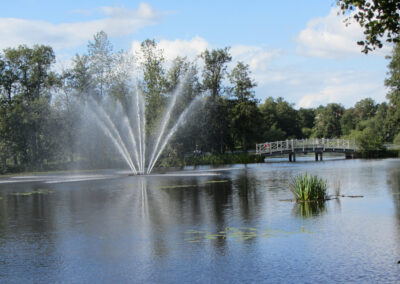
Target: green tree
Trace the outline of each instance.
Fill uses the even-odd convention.
[[[198,76],[198,70],[196,65],[185,57],[178,57],[173,60],[173,62],[166,75],[168,93],[172,94],[173,92],[177,91],[181,92],[174,108],[172,121],[176,121],[185,108],[192,102],[194,98],[200,95],[201,89]],[[184,125],[178,129],[177,133],[173,137],[162,158],[161,163],[173,165],[183,164],[184,157],[185,153],[189,153],[193,151],[197,145],[202,144],[199,135],[202,131],[201,126],[198,122],[201,120],[201,112],[195,111],[188,116]],[[174,156],[175,162],[171,161]]]
[[[208,50],[204,51],[201,55],[201,57],[204,61],[203,78],[202,84],[205,91],[209,91],[212,98],[214,99],[220,96],[223,92],[222,87],[222,83],[224,79],[227,74],[227,65],[232,59],[228,46],[223,49],[215,49],[210,51]]]
[[[79,105],[81,102],[85,103],[89,92],[89,85],[90,83],[85,80],[89,80],[87,72],[82,72],[85,70],[81,64],[83,61],[77,60],[75,65],[72,70],[64,71],[62,75],[61,74],[62,85],[59,89],[57,98],[56,98],[53,109],[54,109],[55,119],[60,127],[58,133],[58,140],[57,144],[61,146],[63,150],[59,155],[60,160],[64,159],[64,155],[68,157],[70,162],[74,162],[79,133],[79,123],[80,113],[82,109]]]
[[[358,118],[358,122],[361,121],[367,120],[375,116],[377,109],[378,106],[372,98],[366,98],[359,101],[355,104],[354,109],[355,114]]]
[[[110,90],[113,80],[113,70],[115,67],[115,58],[113,52],[113,48],[111,43],[108,39],[107,35],[104,31],[100,31],[94,35],[93,41],[88,42],[88,60],[90,72],[91,76],[93,80],[93,90],[99,98],[103,98],[106,93]],[[78,63],[85,64],[86,58],[81,58],[81,61]],[[85,80],[85,76],[81,79]]]
[[[352,131],[356,129],[357,123],[359,122],[358,117],[356,113],[354,108],[350,108],[345,110],[340,120],[341,128],[343,136],[344,135],[349,135]]]
[[[180,83],[181,84],[180,93],[181,91],[180,99],[177,103],[176,112],[181,113],[186,106],[197,96],[201,93],[201,87],[198,76],[198,71],[197,67],[194,63],[189,61],[186,57],[176,57],[172,62],[172,64],[168,71],[166,75],[166,88],[169,94],[171,94],[176,91]]]
[[[33,168],[40,168],[45,160],[47,160],[54,156],[54,131],[58,128],[53,128],[53,113],[51,107],[51,90],[58,86],[59,81],[55,73],[51,71],[51,67],[55,60],[55,56],[51,47],[42,45],[36,45],[31,48],[24,46],[5,49],[2,58],[1,95],[2,99],[1,134],[4,139],[2,145],[6,154],[3,156],[3,160],[12,159],[15,166],[24,164]]]
[[[233,130],[240,139],[242,143],[243,152],[247,152],[247,148],[249,140],[254,137],[257,132],[257,122],[259,119],[259,111],[257,107],[257,101],[255,98],[253,88],[257,86],[257,85],[250,77],[249,65],[239,62],[238,62],[235,68],[234,68],[229,76],[230,81],[233,85],[231,92],[235,98],[233,102],[232,113],[232,118]]]
[[[361,131],[354,131],[352,134],[355,139],[360,151],[364,157],[376,157],[378,152],[384,150],[383,141],[382,137],[380,135],[376,135],[376,133],[372,128],[368,127]]]
[[[394,144],[399,145],[400,145],[400,133],[396,135],[393,141]]]
[[[202,86],[202,90],[210,94],[206,101],[204,109],[204,116],[200,124],[204,126],[202,135],[203,135],[204,142],[211,151],[221,153],[225,151],[227,147],[233,149],[233,143],[231,133],[231,119],[229,115],[230,109],[230,104],[226,97],[222,96],[225,90],[222,84],[224,79],[227,74],[227,65],[232,59],[228,47],[223,49],[217,49],[210,51],[207,50],[200,55],[204,62]]]
[[[312,108],[300,108],[297,113],[298,119],[298,126],[301,130],[302,138],[309,138],[312,132],[312,129],[314,125],[315,114],[315,110]]]
[[[275,100],[271,96],[265,100],[265,102],[259,106],[262,117],[263,134],[264,140],[272,141],[277,140],[282,140],[290,138],[301,138],[302,134],[299,125],[298,113],[294,108],[294,104],[289,103],[280,97]]]
[[[400,1],[396,0],[337,0],[337,4],[340,8],[342,13],[346,15],[350,13],[350,17],[356,20],[364,30],[365,39],[357,42],[359,45],[364,46],[363,52],[366,53],[375,49],[383,46],[383,41],[398,43],[400,41],[399,37],[400,33]]]
[[[329,138],[340,137],[342,134],[340,121],[345,109],[341,104],[331,103],[324,107],[322,106],[318,107],[316,111],[315,122],[313,130],[313,136],[321,138]]]
[[[146,109],[147,129],[151,131],[151,129],[156,129],[156,125],[155,125],[164,109],[166,101],[167,83],[165,76],[165,70],[164,65],[165,61],[162,50],[157,47],[157,43],[153,40],[148,39],[141,43],[141,48],[139,58],[143,75],[143,79],[141,83],[141,88],[144,94],[146,103]]]
[[[64,80],[64,85],[69,91],[67,92],[71,93],[81,101],[86,101],[89,95],[93,94],[94,84],[89,64],[89,57],[85,55],[81,56],[77,54],[73,59],[73,65],[71,69],[64,72],[63,76]]]
[[[391,139],[400,132],[400,43],[397,43],[394,49],[392,54],[389,58],[390,62],[388,66],[388,77],[385,81],[385,86],[389,88],[389,93],[388,91],[387,98],[389,99],[387,119],[387,126],[389,134],[390,139]]]

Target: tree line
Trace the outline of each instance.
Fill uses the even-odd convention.
[[[198,151],[217,154],[254,149],[255,143],[296,138],[322,137],[329,138],[338,137],[355,138],[365,152],[382,149],[384,143],[400,143],[400,44],[395,47],[388,66],[389,72],[385,84],[389,88],[388,102],[378,103],[369,98],[364,99],[347,109],[339,103],[332,103],[314,108],[299,108],[282,98],[268,98],[261,102],[254,96],[257,84],[251,76],[249,65],[239,62],[231,69],[232,57],[228,48],[205,50],[194,62],[185,57],[177,57],[172,62],[167,62],[162,51],[154,40],[144,40],[135,56],[129,56],[127,52],[113,50],[113,46],[104,32],[98,32],[88,44],[86,53],[77,55],[73,58],[71,67],[57,72],[54,67],[56,58],[51,46],[37,45],[32,47],[22,46],[4,49],[0,56],[0,173],[8,172],[64,168],[81,163],[86,168],[109,167],[116,158],[112,147],[105,147],[103,140],[95,138],[94,129],[87,129],[82,133],[82,121],[78,119],[82,111],[82,105],[92,100],[100,102],[109,99],[120,102],[124,107],[132,93],[132,71],[130,62],[135,61],[137,79],[136,86],[144,94],[146,109],[146,130],[149,136],[155,133],[172,94],[178,87],[182,93],[175,117],[196,97],[201,96],[203,104],[201,110],[193,113],[168,146],[158,165],[182,165],[185,155]]]

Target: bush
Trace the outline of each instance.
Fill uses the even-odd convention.
[[[399,145],[400,145],[400,133],[398,133],[395,137],[393,141],[394,144]]]
[[[259,155],[254,155],[242,153],[236,154],[222,154],[200,155],[194,155],[185,157],[185,165],[213,165],[234,164],[239,164],[258,163],[263,162],[264,158]]]
[[[322,179],[317,176],[312,176],[307,174],[298,175],[293,177],[289,185],[290,189],[297,201],[321,201],[327,199],[327,186],[326,181]]]

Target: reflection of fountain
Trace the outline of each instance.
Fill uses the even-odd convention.
[[[199,102],[199,97],[195,98],[182,112],[171,127],[171,118],[178,96],[182,93],[183,83],[181,83],[171,97],[171,100],[163,117],[160,127],[157,132],[155,142],[151,148],[150,160],[146,161],[147,152],[149,148],[146,136],[146,124],[145,105],[143,96],[137,87],[131,100],[130,108],[125,107],[118,101],[112,102],[115,107],[111,115],[104,107],[94,100],[90,100],[87,106],[87,111],[91,114],[106,136],[109,137],[118,152],[129,167],[134,175],[150,174],[156,163],[169,141],[176,132],[180,126],[184,124],[188,115],[193,109],[197,102]]]
[[[148,214],[148,206],[147,189],[147,182],[145,178],[140,178],[140,184],[141,192],[142,210],[142,214],[143,216],[147,216]]]

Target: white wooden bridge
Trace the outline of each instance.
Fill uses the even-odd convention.
[[[313,138],[311,139],[294,139],[281,141],[271,142],[267,142],[259,144],[256,144],[256,154],[264,156],[273,156],[278,155],[289,154],[289,161],[296,162],[296,153],[300,153],[305,154],[315,152],[315,160],[318,161],[319,156],[321,161],[323,158],[323,152],[345,153],[346,158],[352,158],[354,153],[357,149],[356,145],[355,140],[337,139]]]

